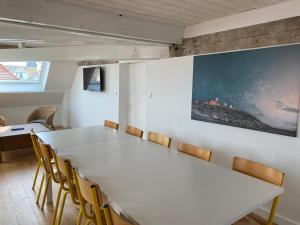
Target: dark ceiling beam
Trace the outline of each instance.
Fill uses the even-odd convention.
[[[16,45],[10,45],[0,44],[0,49],[15,49],[19,47]]]
[[[86,60],[78,62],[78,66],[86,66],[97,65],[112,64],[118,63],[120,61],[112,60]]]

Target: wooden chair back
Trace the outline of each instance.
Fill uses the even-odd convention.
[[[143,136],[143,132],[142,130],[135,127],[133,127],[129,125],[127,125],[126,129],[126,133],[137,137],[142,138]]]
[[[53,179],[55,179],[53,167],[51,161],[51,160],[53,157],[51,150],[52,152],[50,145],[42,143],[39,139],[38,142],[38,144],[41,155],[42,163],[44,168],[46,172],[53,175]],[[57,181],[56,181],[57,183],[59,182]]]
[[[73,202],[74,203],[78,205],[80,204],[77,190],[73,174],[71,161],[68,159],[64,159],[64,166],[67,179],[67,183],[69,188],[69,193],[70,191],[71,198]]]
[[[238,157],[234,157],[233,162],[232,168],[233,170],[259,179],[264,181],[275,185],[282,186],[285,174],[284,173],[280,171],[259,163],[253,161]],[[276,210],[278,206],[279,202],[279,196],[278,196],[273,199],[272,207],[268,218],[267,225],[272,225],[276,214]]]
[[[104,207],[104,212],[106,223],[108,225],[130,225],[133,223],[131,223],[125,218],[120,215],[112,208],[110,204],[106,204]]]
[[[100,189],[99,185],[88,180],[80,176],[78,172],[74,167],[73,169],[73,174],[80,203],[80,209],[83,214],[88,220],[93,220],[96,225],[100,225],[104,224],[102,222],[100,208],[102,204],[101,192]],[[87,204],[92,205],[92,207],[95,212],[96,216],[96,221],[94,216],[87,212],[86,207]]]
[[[36,134],[35,134],[33,129],[31,129],[30,134],[31,139],[33,147],[37,160],[37,164],[33,181],[32,188],[34,191],[36,183],[39,172],[42,165],[41,153],[40,152],[38,142],[38,138]],[[41,193],[42,184],[41,184],[39,188],[38,194],[37,197],[37,202],[39,201],[40,191]],[[41,182],[42,183],[44,182],[44,174],[43,174]]]
[[[119,126],[119,124],[115,122],[107,120],[104,121],[104,126],[109,127],[113,129],[114,129],[118,130]]]
[[[75,204],[79,205],[79,201],[78,196],[77,189],[76,189],[73,175],[72,168],[70,160],[66,159],[65,159],[58,154],[53,150],[52,151],[52,152],[56,167],[58,176],[59,176],[59,180],[61,181],[61,185],[63,185],[65,190],[69,191],[72,200]],[[66,181],[67,185],[67,187],[64,186]]]
[[[166,136],[163,134],[158,133],[150,131],[148,134],[148,140],[155,143],[159,144],[168,148],[170,148],[171,142],[171,138]]]
[[[200,147],[184,143],[180,142],[177,145],[177,150],[186,154],[188,154],[192,156],[196,157],[209,162],[211,159],[212,152],[210,150],[204,149]]]
[[[66,176],[65,166],[64,161],[65,160],[54,151],[56,150],[52,150],[52,153],[56,167],[57,171],[63,176]]]
[[[242,158],[238,157],[234,157],[233,162],[232,169],[241,173],[257,178],[275,185],[282,186],[284,178],[284,173],[278,170],[269,167],[259,163]]]
[[[38,138],[36,134],[35,134],[32,130],[30,134],[32,142],[35,154],[38,160],[41,160],[41,155],[39,147]]]

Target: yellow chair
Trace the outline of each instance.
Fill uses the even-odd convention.
[[[155,143],[159,144],[168,148],[170,148],[171,142],[171,138],[168,137],[162,134],[150,131],[149,133],[148,131],[148,140]]]
[[[184,143],[179,142],[177,145],[177,150],[186,154],[188,154],[192,156],[196,157],[209,162],[211,159],[212,152],[210,150],[204,149],[200,147]]]
[[[269,167],[262,164],[238,157],[234,157],[232,169],[239,172],[259,179],[275,185],[282,186],[284,178],[284,173],[275,169]],[[271,211],[267,221],[258,215],[252,213],[243,218],[233,225],[269,225],[276,224],[272,222],[274,221],[275,213],[279,203],[279,195],[273,199]]]
[[[34,190],[36,183],[40,168],[42,165],[42,159],[38,143],[38,138],[35,133],[34,134],[32,130],[31,132],[31,138],[34,150],[36,156],[38,161],[36,169],[32,186],[33,191]],[[45,176],[43,172],[42,176],[41,181],[40,183],[37,197],[36,202],[38,204],[40,197],[42,189],[44,182]]]
[[[73,168],[73,173],[76,186],[80,203],[80,211],[78,217],[77,225],[80,225],[80,221],[83,215],[87,220],[86,225],[93,223],[96,225],[105,225],[104,220],[104,215],[101,209],[104,197],[102,196],[99,185],[88,180],[80,176],[75,168]],[[87,205],[88,205],[92,206],[93,212],[88,212],[87,209]]]
[[[143,136],[143,131],[135,127],[134,127],[127,125],[126,129],[126,133],[137,137],[142,138]]]
[[[115,122],[107,120],[104,121],[104,126],[114,129],[118,130],[119,126],[119,124]]]
[[[130,225],[133,223],[131,223],[125,218],[120,215],[108,204],[106,204],[103,209],[104,211],[105,218],[106,222],[106,225]]]
[[[58,184],[65,183],[67,179],[66,177],[61,177],[57,171],[55,173],[54,167],[52,161],[53,156],[51,147],[50,146],[50,145],[42,143],[41,141],[38,141],[39,147],[41,154],[42,164],[44,168],[45,171],[46,183],[44,191],[44,194],[41,207],[42,211],[44,208],[45,202],[49,185],[49,184],[52,180],[56,183]],[[58,194],[60,195],[60,191]]]
[[[56,166],[57,172],[56,172],[59,178],[58,180],[60,184],[60,186],[57,197],[54,212],[53,214],[52,225],[54,225],[56,221],[56,218],[60,200],[62,190],[64,193],[60,208],[60,210],[57,224],[60,225],[61,223],[62,216],[65,203],[67,195],[70,194],[72,202],[76,205],[80,205],[80,203],[78,197],[77,190],[74,181],[73,173],[72,172],[72,168],[70,160],[65,159],[60,156],[53,150],[52,149],[52,153],[54,160]]]

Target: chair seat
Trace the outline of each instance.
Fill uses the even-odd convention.
[[[267,220],[266,220],[260,216],[256,214],[252,213],[244,217],[232,225],[267,225]],[[273,223],[273,225],[278,225],[275,223]]]

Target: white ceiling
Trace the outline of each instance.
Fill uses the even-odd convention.
[[[138,15],[146,19],[150,19],[173,23],[186,26],[230,15],[236,14],[240,12],[256,9],[288,1],[289,0],[46,0],[49,1],[67,5],[75,5],[77,6],[95,10],[104,10],[104,9],[122,14],[126,14],[126,13]]]
[[[203,22],[249,10],[261,8],[275,4],[285,2],[290,0],[46,0],[42,1],[36,0],[29,0],[27,5],[23,5],[16,14],[7,13],[13,17],[6,19],[1,14],[0,25],[0,48],[5,48],[9,46],[32,47],[56,47],[65,46],[88,45],[110,44],[133,45],[158,45],[154,38],[142,38],[137,35],[139,30],[142,35],[157,33],[164,35],[173,34],[171,31],[171,26],[177,26],[182,28],[194,24]],[[64,17],[57,15],[53,18],[48,14],[44,22],[39,18],[48,13],[48,7],[54,9],[58,9],[68,16]],[[106,13],[107,12],[119,18],[123,16],[124,19],[116,20],[113,22],[108,18],[116,18],[114,17],[95,17]],[[26,16],[26,12],[30,16],[28,21],[20,19],[14,15]],[[120,35],[107,35],[107,26],[114,28],[112,33]],[[139,25],[134,25],[135,21],[157,21],[153,24],[143,22]],[[57,18],[58,21],[66,21],[66,24],[56,24],[52,22]],[[156,30],[149,26],[159,26],[160,23],[165,25]],[[84,29],[73,28],[70,21],[74,24],[84,28]],[[97,26],[105,28],[103,33],[97,31]],[[37,13],[32,16],[32,10],[39,10],[40,15]],[[6,12],[11,12],[11,10],[3,10],[2,14]],[[78,15],[79,10],[85,13]],[[20,10],[25,7],[30,6],[28,9]],[[4,4],[5,8],[10,5]],[[177,32],[181,33],[179,27]],[[124,34],[124,30],[129,32]],[[176,42],[166,42],[169,43],[178,43]]]

